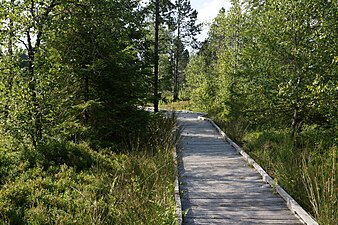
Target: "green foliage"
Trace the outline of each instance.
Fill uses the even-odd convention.
[[[146,62],[141,60],[144,56],[144,32],[143,25],[144,17],[139,10],[136,10],[137,2],[132,0],[124,2],[111,2],[85,1],[79,5],[70,4],[68,9],[74,17],[63,17],[61,25],[62,31],[54,44],[61,53],[63,64],[71,69],[75,84],[73,91],[78,98],[74,100],[76,106],[82,107],[77,118],[84,126],[88,127],[91,139],[98,140],[105,143],[120,140],[122,135],[130,130],[136,122],[131,119],[142,115],[137,114],[136,105],[140,104],[151,91],[146,89],[146,81],[147,75]],[[114,14],[106,12],[116,11],[117,8],[124,8],[123,13]]]
[[[189,0],[176,0],[178,1],[161,0],[159,3],[160,12],[159,19],[159,38],[158,42],[159,46],[158,52],[159,60],[159,75],[158,73],[159,81],[158,83],[159,87],[159,101],[163,100],[163,94],[167,92],[171,92],[174,101],[178,100],[178,97],[186,82],[185,73],[185,69],[190,57],[188,49],[189,47],[196,48],[198,44],[196,37],[201,30],[201,24],[197,24],[197,11],[192,8]],[[147,39],[148,38],[152,43],[155,38],[152,34],[154,33],[154,18],[156,1],[149,1],[149,5],[145,8],[151,12],[148,19],[148,24],[149,30]],[[154,57],[152,59],[154,62]]]
[[[6,138],[1,142],[0,151],[0,174],[1,178],[0,189],[0,220],[2,224],[176,224],[174,191],[175,169],[175,161],[173,155],[173,149],[176,141],[175,124],[175,119],[166,119],[159,115],[155,115],[147,125],[147,129],[139,132],[137,142],[133,139],[119,154],[113,153],[113,149],[109,148],[94,150],[85,143],[55,141],[40,145],[38,149],[32,148],[28,150],[23,146],[17,146],[17,141],[11,142]]]
[[[197,55],[192,57],[186,69],[187,79],[187,85],[185,91],[190,94],[190,99],[192,100],[194,108],[198,110],[210,113],[211,110],[215,108],[215,98],[216,92],[217,82],[214,75],[212,70],[206,65],[205,61],[205,57],[202,55]]]
[[[7,21],[6,29],[2,30],[0,42],[1,55],[0,68],[1,74],[0,85],[4,91],[0,92],[0,97],[2,104],[0,110],[0,119],[3,129],[15,137],[36,148],[41,144],[62,134],[62,138],[78,141],[89,138],[104,142],[108,145],[114,142],[122,142],[121,134],[127,132],[136,123],[131,118],[138,117],[136,105],[142,104],[151,91],[147,89],[147,69],[149,62],[144,60],[144,54],[148,47],[145,42],[143,25],[145,16],[141,11],[138,1],[130,0],[121,2],[88,0],[77,3],[70,1],[33,1],[5,1],[1,8],[7,10],[7,14],[1,14],[1,22]],[[123,12],[115,10],[123,7]],[[71,125],[70,130],[65,127]]]
[[[292,127],[291,133],[300,132],[303,125],[316,124],[322,126],[335,126],[337,117],[336,113],[336,88],[337,82],[335,56],[337,52],[337,46],[335,42],[337,33],[334,27],[327,26],[338,19],[332,13],[337,12],[336,2],[306,1],[293,2],[280,0],[272,2],[238,1],[233,1],[233,6],[227,14],[223,9],[212,23],[208,39],[197,54],[199,58],[204,58],[204,62],[199,60],[202,69],[195,74],[191,70],[196,62],[192,59],[188,67],[188,83],[192,84],[192,90],[196,90],[192,98],[197,108],[205,103],[204,108],[213,115],[235,119],[242,117],[249,121],[251,125],[270,125],[283,127],[287,126]],[[330,41],[322,41],[330,36]],[[197,77],[206,77],[199,81]],[[329,13],[332,17],[323,16]],[[214,106],[208,103],[215,102]]]

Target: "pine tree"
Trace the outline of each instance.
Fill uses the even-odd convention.
[[[154,67],[154,112],[158,112],[159,97],[158,96],[158,80],[159,74],[158,76],[159,70],[159,34],[160,6],[160,0],[156,0],[155,5],[156,3],[155,10],[155,41],[154,60],[155,58]]]
[[[175,0],[175,8],[174,27],[176,32],[176,36],[174,42],[174,56],[175,60],[174,73],[173,101],[177,101],[179,98],[179,83],[180,65],[183,53],[187,45],[192,45],[190,46],[196,47],[197,42],[196,35],[200,32],[201,28],[201,24],[197,24],[197,11],[192,8],[189,0]]]

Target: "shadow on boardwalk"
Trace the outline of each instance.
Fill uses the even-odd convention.
[[[254,169],[249,166],[233,147],[224,141],[222,137],[212,125],[208,121],[197,120],[197,114],[189,113],[180,113],[178,117],[179,124],[183,128],[180,146],[180,179],[182,198],[182,209],[185,214],[183,224],[304,224],[287,207],[282,198],[273,193],[273,189],[263,181],[260,175]]]

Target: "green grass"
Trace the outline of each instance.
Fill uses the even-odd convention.
[[[34,150],[26,147],[10,137],[2,135],[0,141],[0,224],[177,224],[175,211],[176,207],[174,196],[175,166],[173,151],[176,139],[174,118],[166,119],[156,114],[148,125],[146,130],[129,138],[124,147],[118,150],[109,148],[93,150],[86,142],[78,143],[63,141],[51,141]]]
[[[287,192],[311,214],[315,217],[319,224],[327,225],[338,224],[338,192],[337,177],[338,173],[337,168],[337,147],[335,144],[335,130],[323,130],[319,131],[315,128],[308,127],[304,129],[303,133],[298,136],[296,141],[291,139],[288,130],[245,131],[244,137],[242,141],[244,150],[248,152]]]
[[[338,175],[337,166],[337,153],[338,149],[335,145],[322,155],[319,156],[312,153],[305,155],[303,160],[302,169],[303,169],[302,176],[305,186],[307,195],[309,196],[310,203],[313,214],[316,217],[320,224],[338,224],[338,188],[337,179]]]
[[[192,110],[190,101],[178,101],[176,102],[167,102],[169,103],[160,102],[160,107],[164,109],[171,110]]]

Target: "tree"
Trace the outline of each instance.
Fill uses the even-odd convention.
[[[248,15],[251,19],[251,24],[250,39],[252,44],[247,46],[247,63],[256,66],[247,66],[248,70],[255,71],[253,79],[256,80],[251,90],[257,90],[257,86],[261,86],[264,91],[262,96],[265,96],[265,100],[261,104],[266,110],[266,112],[270,111],[270,118],[274,117],[273,121],[279,120],[283,118],[285,124],[290,122],[291,132],[291,136],[300,131],[303,124],[326,123],[328,118],[318,111],[318,107],[312,107],[316,104],[319,95],[316,97],[310,93],[316,88],[318,77],[326,78],[335,77],[330,71],[328,74],[326,68],[332,68],[332,62],[333,56],[329,57],[320,57],[317,53],[328,56],[327,53],[334,54],[336,48],[332,46],[328,49],[322,48],[318,48],[318,44],[322,43],[319,36],[326,37],[325,24],[328,18],[323,14],[329,9],[334,9],[334,3],[329,2],[325,3],[316,1],[300,1],[295,2],[281,1],[268,2],[259,4],[251,4]],[[333,34],[332,31],[327,33]]]
[[[8,45],[7,60],[2,62],[3,71],[8,71],[7,78],[3,81],[6,101],[5,106],[5,117],[3,118],[6,122],[6,126],[9,132],[16,135],[24,140],[28,136],[35,149],[42,139],[43,131],[49,129],[43,125],[43,115],[48,111],[46,105],[42,99],[52,93],[50,92],[42,92],[49,89],[49,85],[41,85],[49,75],[44,71],[48,62],[44,57],[48,58],[52,52],[46,49],[46,40],[49,33],[48,25],[52,24],[54,19],[53,15],[56,5],[55,1],[5,1],[4,7],[8,9],[1,22],[8,25],[8,29],[3,30],[4,34],[4,40]],[[56,68],[53,66],[48,69]]]
[[[5,1],[5,5],[0,9],[7,13],[1,14],[1,54],[7,55],[1,59],[0,66],[1,72],[7,75],[1,77],[1,87],[5,87],[1,97],[8,106],[2,106],[2,112],[8,107],[8,116],[1,116],[1,124],[7,121],[10,134],[28,144],[27,139],[34,148],[38,148],[40,144],[57,137],[76,141],[79,137],[102,141],[109,143],[121,141],[125,133],[135,129],[139,129],[145,122],[143,114],[136,109],[150,93],[146,85],[147,76],[151,62],[146,60],[147,42],[145,38],[144,26],[145,16],[141,10],[138,1],[130,0],[121,2],[109,1],[86,0],[81,2],[52,0],[46,1],[35,0],[31,1]],[[7,77],[13,80],[11,90]],[[12,54],[8,43],[12,43]],[[113,17],[112,11],[116,12]]]
[[[138,1],[130,0],[123,2],[108,1],[104,2],[90,0],[69,6],[72,17],[65,17],[63,24],[64,28],[59,40],[58,47],[63,56],[64,64],[71,69],[76,82],[75,87],[77,87],[76,93],[79,97],[74,103],[81,113],[77,119],[88,128],[93,139],[100,140],[108,143],[114,140],[122,140],[126,133],[138,129],[143,124],[141,115],[138,114],[137,105],[143,105],[142,101],[150,91],[146,86],[146,76],[150,61],[145,61],[145,48],[146,43],[144,27],[145,15],[138,9]],[[109,11],[116,11],[114,15]],[[123,8],[123,11],[116,10]]]
[[[202,47],[199,52],[191,57],[189,62],[186,68],[186,77],[187,79],[185,88],[185,92],[189,94],[190,100],[194,103],[194,107],[198,110],[212,114],[215,112],[216,107],[215,102],[218,90],[218,78],[216,72],[214,68],[215,65],[213,61],[210,61],[211,51],[211,47],[208,39],[202,45]]]
[[[162,88],[163,85],[161,81],[161,77],[166,77],[166,71],[162,71],[159,64],[163,64],[163,60],[167,61],[168,57],[167,53],[168,49],[169,34],[168,36],[169,29],[172,25],[172,19],[171,17],[173,5],[169,0],[156,0],[148,2],[150,3],[145,7],[145,11],[147,16],[148,22],[148,29],[152,34],[147,37],[153,45],[150,49],[153,49],[153,54],[152,58],[154,67],[154,76],[152,84],[153,88],[153,95],[154,111],[157,112],[158,110],[158,103],[161,98],[161,94]]]
[[[231,115],[243,117],[253,125],[261,124],[284,127],[288,125],[292,136],[301,131],[303,126],[312,124],[330,126],[336,125],[336,101],[334,87],[337,83],[335,71],[337,50],[335,45],[336,35],[334,21],[338,20],[333,14],[337,12],[336,2],[308,1],[294,1],[280,0],[276,1],[233,1],[231,10],[227,14],[222,10],[212,24],[209,35],[209,60],[214,64],[212,70],[217,77],[217,86],[214,100],[218,102],[219,107],[216,111],[221,117],[229,119]]]
[[[205,88],[210,86],[213,94],[212,102],[209,106],[208,112],[221,117],[234,117],[233,119],[241,116],[240,112],[244,100],[240,95],[241,82],[242,76],[242,68],[241,57],[244,44],[243,39],[244,19],[241,10],[240,5],[238,1],[233,1],[233,5],[229,12],[225,12],[224,8],[222,8],[211,26],[209,33],[209,37],[198,54],[203,56],[205,64],[208,65],[208,71],[209,75],[206,75],[207,79],[212,81],[205,83],[209,85],[203,87]]]
[[[182,54],[186,45],[190,45],[195,47],[197,42],[196,35],[200,32],[201,28],[201,24],[196,24],[197,20],[197,11],[192,9],[189,0],[175,0],[175,8],[174,27],[176,31],[176,35],[174,43],[175,47],[174,54],[175,61],[174,76],[174,80],[173,101],[178,100],[179,96],[179,83],[180,65]]]
[[[154,112],[158,112],[158,105],[159,101],[158,96],[158,85],[159,59],[159,28],[160,4],[160,0],[156,0],[155,5],[156,3],[155,16],[155,45],[154,56],[155,60],[154,65]]]
[[[172,93],[173,87],[173,80],[174,62],[174,58],[173,45],[174,35],[165,23],[164,25],[160,27],[159,38],[160,42],[159,61],[159,86],[160,94],[165,93],[165,94],[170,93]],[[167,101],[164,98],[167,96],[161,96],[163,100]]]

